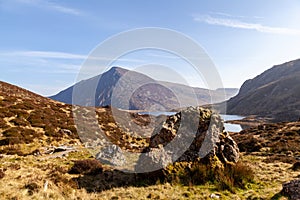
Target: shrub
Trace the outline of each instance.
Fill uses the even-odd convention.
[[[20,144],[21,142],[19,138],[15,137],[11,137],[7,138],[0,140],[0,146],[12,145],[16,144]]]
[[[31,126],[36,127],[45,127],[45,125],[42,118],[43,118],[43,117],[42,113],[37,113],[39,112],[35,111],[31,113],[28,119],[29,123],[30,121]]]
[[[300,162],[298,161],[299,162],[295,162],[292,167],[291,169],[294,171],[296,171],[300,170]]]
[[[235,165],[230,165],[227,167],[225,169],[222,174],[217,174],[219,175],[218,179],[218,183],[220,184],[221,189],[227,189],[230,191],[234,191],[234,187],[243,188],[241,189],[246,189],[246,185],[249,183],[252,183],[254,180],[254,173],[252,169],[247,165],[246,165],[241,162],[239,162]]]
[[[55,129],[54,127],[50,126],[51,127],[47,126],[45,128],[45,135],[49,137],[55,137],[59,138],[62,137],[62,134],[58,133]]]
[[[194,164],[190,167],[187,163],[178,168],[180,164],[175,163],[167,167],[167,173],[165,173],[165,180],[169,182],[182,183],[180,184],[187,185],[191,184],[194,185],[199,185],[204,184],[209,182],[217,185],[217,188],[221,190],[228,190],[234,193],[235,187],[245,189],[248,183],[252,183],[254,180],[254,172],[249,166],[244,164],[240,162],[234,165],[229,164],[223,168],[217,166],[213,167],[199,162]]]
[[[0,170],[0,179],[2,179],[5,175],[4,171],[1,169]]]
[[[9,126],[8,126],[5,120],[1,117],[0,118],[0,128],[5,129],[11,127]]]
[[[4,135],[5,139],[1,140],[1,145],[11,145],[18,144],[22,143],[22,135],[20,134],[20,130],[23,130],[21,129],[16,127],[12,127],[14,128],[11,128],[3,132],[3,137]]]
[[[0,154],[15,155],[15,154],[19,156],[24,156],[24,154],[21,150],[20,146],[12,145],[8,145],[10,146],[6,146],[6,147],[1,149],[0,152]]]
[[[90,175],[102,173],[103,169],[102,165],[98,160],[92,159],[88,159],[84,160],[79,160],[75,161],[74,165],[73,166],[69,171],[69,174],[83,174]]]
[[[40,187],[40,186],[35,183],[31,182],[33,183],[29,183],[24,186],[24,188],[28,190],[28,194],[31,195],[33,195],[34,192],[38,192]]]
[[[26,121],[23,117],[19,117],[21,118],[15,118],[11,120],[10,119],[10,123],[11,123],[16,126],[26,126],[30,124],[30,123]]]
[[[38,138],[40,136],[34,130],[25,128],[17,127],[13,127],[3,132],[3,136],[7,138],[3,139],[5,140],[1,140],[0,145],[11,145],[23,143],[29,144],[29,143],[33,142],[34,138]]]

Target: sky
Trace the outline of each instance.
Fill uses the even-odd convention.
[[[229,1],[217,0],[180,0],[154,0],[150,1],[134,0],[91,0],[87,1],[55,0],[0,0],[0,80],[14,84],[45,96],[53,95],[75,83],[78,79],[78,75],[85,61],[95,48],[108,39],[125,31],[150,27],[154,27],[172,30],[185,35],[190,38],[203,48],[214,64],[221,78],[224,87],[233,88],[239,88],[245,80],[253,78],[274,65],[300,58],[300,0],[233,0]],[[144,49],[138,51],[134,51],[122,56],[107,67],[118,66],[143,72],[156,79],[184,83],[198,87],[205,87],[205,77],[196,76],[190,63],[171,53],[155,49]],[[169,74],[178,74],[180,78]]]

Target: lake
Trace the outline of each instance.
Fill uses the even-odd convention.
[[[241,125],[237,124],[224,123],[225,130],[229,132],[241,132],[239,131],[243,130],[241,126]],[[138,114],[144,115],[146,114],[154,116],[165,115],[169,116],[172,115],[176,114],[176,112],[169,112],[159,111],[155,111],[153,112],[139,112]],[[235,120],[240,120],[244,118],[243,116],[233,115],[220,115],[221,117],[224,121]]]
[[[229,132],[239,132],[243,130],[241,126],[242,125],[236,124],[224,123],[225,130]],[[220,115],[221,117],[224,121],[235,120],[240,120],[244,118],[243,116],[233,115]]]
[[[151,115],[156,117],[160,115],[164,115],[168,116],[176,114],[176,112],[172,112],[158,111],[154,111],[150,112],[140,112],[137,114],[143,115],[147,115],[145,114],[150,115]]]

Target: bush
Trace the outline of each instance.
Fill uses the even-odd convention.
[[[30,125],[29,121],[28,123],[27,120],[22,117],[19,118],[15,118],[10,121],[10,123],[11,123],[16,126],[25,126]]]
[[[5,174],[1,168],[0,170],[0,179],[2,179],[5,175]]]
[[[22,143],[22,135],[20,134],[20,130],[23,130],[21,129],[16,127],[12,127],[14,128],[11,128],[3,132],[3,137],[4,135],[5,139],[1,140],[1,145],[11,145],[18,144]]]
[[[43,113],[38,113],[37,111],[33,111],[30,115],[28,119],[29,123],[30,121],[31,126],[36,127],[43,127],[44,129],[45,125],[43,121]]]
[[[252,183],[254,180],[254,172],[249,166],[244,164],[240,162],[234,165],[229,164],[223,168],[217,166],[213,167],[210,165],[206,165],[200,162],[191,165],[193,166],[189,166],[186,162],[186,164],[181,164],[181,168],[179,163],[175,163],[167,167],[167,173],[165,173],[165,181],[179,183],[185,185],[201,185],[209,182],[213,184],[216,184],[218,189],[223,190],[228,190],[234,192],[235,188],[240,188],[245,189],[248,183]]]
[[[103,172],[103,168],[101,163],[97,160],[93,159],[94,160],[88,159],[84,160],[79,160],[75,161],[74,165],[73,166],[69,171],[69,174],[80,174],[91,175],[98,174]]]
[[[45,135],[49,137],[59,137],[57,138],[62,137],[62,134],[58,133],[55,129],[54,127],[50,126],[46,126],[45,129]]]
[[[5,120],[1,117],[0,118],[0,125],[1,129],[5,129],[10,127],[10,125],[9,127]]]
[[[31,195],[33,195],[34,192],[38,192],[40,188],[41,187],[37,184],[32,182],[33,183],[29,183],[24,186],[24,188],[28,190],[28,194]]]
[[[23,143],[29,144],[29,143],[33,142],[34,138],[39,138],[39,134],[33,130],[31,129],[24,128],[18,127],[13,127],[3,132],[3,136],[6,137],[5,139],[1,140],[0,145],[11,145]]]
[[[20,146],[12,145],[8,145],[10,146],[6,146],[6,147],[1,149],[0,152],[0,154],[15,155],[15,154],[19,156],[24,156],[24,154],[21,150]]]
[[[0,140],[0,146],[13,145],[22,143],[20,139],[17,137],[10,137]]]
[[[245,190],[248,183],[252,183],[254,180],[254,173],[252,169],[247,165],[246,165],[241,162],[239,162],[235,165],[231,165],[227,166],[223,172],[223,173],[218,174],[218,186],[222,189],[226,189],[230,191],[234,191],[234,187],[237,187]]]

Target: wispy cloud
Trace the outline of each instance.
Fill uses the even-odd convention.
[[[49,51],[0,51],[0,56],[11,57],[23,57],[39,59],[39,58],[48,59],[55,59],[76,60],[82,60],[88,59],[98,61],[111,61],[109,62],[116,61],[129,62],[142,63],[146,61],[142,59],[131,58],[121,57],[116,59],[112,57],[94,56],[85,55],[81,54],[76,54],[63,52]]]
[[[262,19],[265,17],[258,16],[254,16],[238,15],[233,15],[228,13],[220,12],[210,12],[208,13],[214,16],[218,16],[230,18],[234,18],[247,19]]]
[[[67,53],[63,52],[43,51],[10,51],[8,52],[0,52],[0,56],[9,56],[24,57],[28,57],[43,58],[62,59],[86,59],[87,57],[86,55],[76,54]]]
[[[126,64],[132,66],[138,63],[144,63],[146,60],[141,59],[122,57],[116,59],[111,57],[96,56],[92,56],[80,54],[76,54],[63,52],[47,51],[0,51],[0,62],[4,66],[9,66],[13,67],[9,70],[20,70],[26,66],[27,70],[38,71],[41,73],[53,73],[57,74],[70,73],[78,73],[82,65],[83,61],[88,60],[89,67],[99,71],[99,65],[104,63],[110,63],[111,66],[114,65],[122,66]],[[98,75],[94,70],[90,73],[93,75]]]
[[[47,6],[52,9],[63,13],[75,15],[81,15],[83,14],[82,11],[77,10],[77,9],[66,7],[56,4],[52,3],[48,3],[48,5]]]
[[[51,1],[43,0],[16,0],[17,2],[31,5],[44,8],[45,9],[53,10],[59,12],[66,14],[75,15],[79,16],[85,14],[80,10],[73,8],[61,5],[62,4],[55,3]]]
[[[257,23],[249,23],[234,19],[228,18],[219,18],[213,17],[209,15],[205,15],[207,16],[194,17],[194,21],[200,22],[208,24],[213,25],[228,27],[232,28],[241,29],[253,30],[264,33],[276,34],[293,35],[300,35],[300,30],[281,27],[277,27],[267,26]]]

